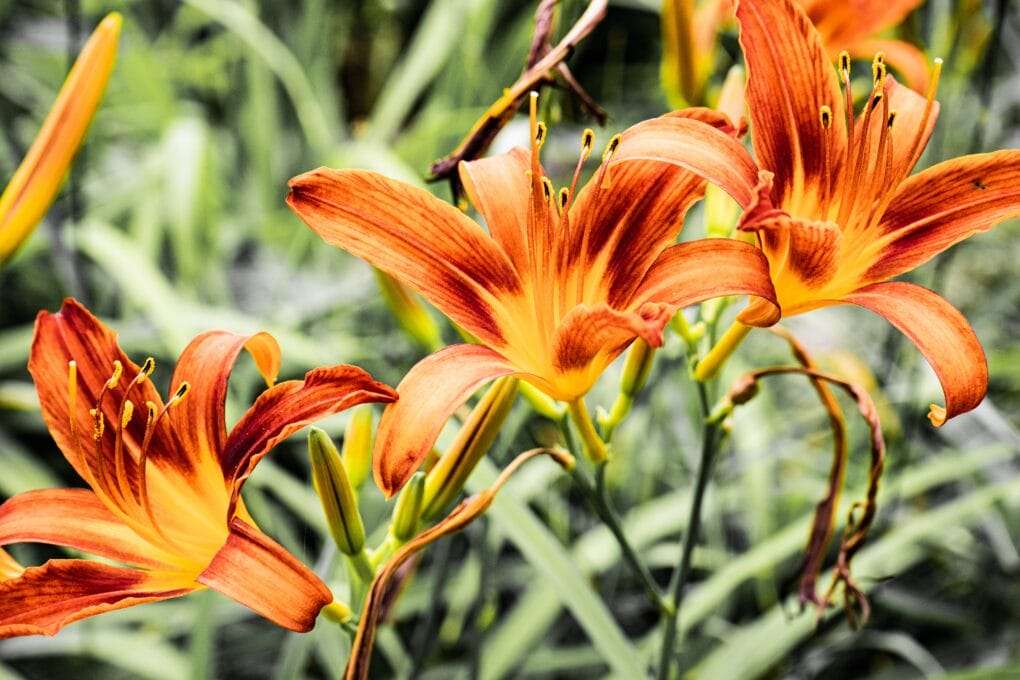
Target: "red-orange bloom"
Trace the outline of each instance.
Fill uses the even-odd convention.
[[[830,59],[835,59],[841,50],[847,50],[853,58],[871,59],[876,53],[882,52],[892,67],[897,69],[911,88],[922,90],[928,86],[929,80],[928,60],[920,49],[911,43],[897,39],[879,37],[884,32],[898,25],[915,9],[925,1],[919,0],[798,0],[818,31]]]
[[[642,142],[646,131],[640,124],[611,141],[604,160],[592,179],[578,191],[578,178],[591,148],[592,134],[587,132],[572,183],[557,193],[539,163],[539,145],[460,165],[460,177],[469,197],[488,225],[488,233],[463,213],[426,192],[368,171],[320,169],[292,179],[288,204],[321,238],[362,258],[413,287],[480,341],[478,345],[453,345],[417,363],[397,388],[402,400],[388,407],[380,423],[375,456],[375,479],[387,495],[396,492],[423,460],[450,414],[484,383],[502,375],[517,375],[558,400],[573,401],[584,395],[602,372],[636,336],[660,346],[663,326],[678,308],[720,295],[747,294],[761,297],[767,307],[775,299],[764,259],[756,248],[732,240],[716,239],[673,245],[687,209],[702,194],[704,182],[693,173],[658,162],[613,163],[610,157]],[[727,118],[709,110],[693,109],[674,115],[675,125],[689,132],[684,151],[719,158],[718,144],[741,147]],[[532,116],[533,138],[545,135]]]
[[[978,406],[987,389],[987,368],[982,346],[962,315],[941,297],[918,285],[888,280],[917,267],[957,242],[1020,214],[1020,149],[965,156],[945,161],[909,177],[931,134],[940,106],[934,99],[938,76],[938,61],[927,96],[921,96],[888,76],[881,56],[873,63],[874,87],[862,111],[856,114],[848,89],[850,60],[845,54],[838,65],[844,91],[810,20],[792,0],[740,0],[737,10],[741,43],[748,69],[747,97],[755,154],[763,174],[747,171],[748,155],[738,148],[724,168],[706,165],[697,169],[724,187],[746,208],[741,228],[756,232],[768,262],[784,317],[831,305],[854,304],[882,315],[915,343],[937,373],[946,396],[946,408],[933,405],[929,417],[935,425]],[[682,149],[681,132],[667,123],[660,123],[660,141],[649,140],[645,155],[690,167],[694,165]],[[741,318],[749,323],[768,309],[753,303]]]
[[[17,495],[0,506],[0,546],[26,541],[71,547],[126,565],[120,566],[80,559],[52,559],[42,566],[23,568],[0,549],[0,637],[54,633],[68,623],[107,611],[178,596],[206,587],[216,589],[287,629],[309,631],[322,607],[333,599],[329,590],[310,570],[258,529],[238,496],[242,485],[258,461],[283,439],[313,421],[360,403],[393,401],[395,393],[359,368],[344,365],[315,369],[302,380],[274,384],[281,362],[277,342],[267,333],[244,336],[215,330],[196,337],[181,354],[172,379],[170,400],[164,402],[149,379],[155,364],[150,357],[139,368],[119,348],[115,335],[75,300],[67,300],[59,313],[39,313],[29,364],[46,424],[65,457],[92,489],[46,489]],[[235,359],[246,348],[270,386],[227,434],[224,414],[227,383]]]

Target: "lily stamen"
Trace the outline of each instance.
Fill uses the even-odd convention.
[[[139,503],[146,515],[161,537],[171,544],[177,545],[174,540],[170,538],[156,519],[148,494],[147,473],[148,452],[154,434],[159,423],[172,406],[182,400],[190,389],[190,383],[182,382],[174,394],[160,410],[152,401],[146,402],[147,414],[146,428],[138,462],[138,493]]]
[[[819,111],[819,117],[821,126],[823,131],[822,138],[822,168],[826,169],[823,172],[824,177],[822,193],[819,199],[820,205],[827,207],[831,190],[831,172],[828,171],[831,162],[830,155],[830,148],[831,144],[830,133],[832,122],[832,108],[824,104]]]
[[[134,405],[129,398],[133,389],[146,381],[154,370],[155,364],[153,357],[148,357],[136,375],[125,390],[118,410],[119,414],[115,440],[114,456],[116,480],[117,480],[116,488],[122,500],[126,501],[130,493],[130,480],[128,480],[126,455],[124,451],[124,431],[131,419],[133,413]]]

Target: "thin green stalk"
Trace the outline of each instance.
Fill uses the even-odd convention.
[[[687,530],[684,536],[679,564],[673,574],[670,585],[672,611],[666,618],[664,633],[657,677],[661,680],[668,680],[673,663],[678,636],[677,629],[684,588],[688,582],[691,569],[693,552],[700,530],[703,502],[720,441],[720,431],[719,424],[708,419],[709,407],[707,388],[703,383],[698,383],[702,412],[705,419],[701,456],[689,513]]]
[[[596,482],[594,486],[579,465],[574,468],[571,475],[577,487],[583,494],[587,502],[610,531],[619,545],[624,562],[638,578],[650,601],[663,616],[672,616],[672,605],[663,595],[647,567],[643,563],[627,537],[620,521],[609,500],[605,484],[605,462],[596,466]],[[560,423],[568,450],[574,453],[574,441],[564,418]]]

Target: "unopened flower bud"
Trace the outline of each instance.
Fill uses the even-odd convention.
[[[526,381],[520,381],[518,387],[519,391],[535,412],[553,421],[559,421],[563,416],[564,412],[564,408],[547,395]]]
[[[480,459],[492,445],[515,400],[518,387],[518,379],[510,377],[505,377],[494,382],[478,402],[461,428],[454,442],[428,473],[425,481],[423,518],[430,519],[442,512],[458,495]]]
[[[638,338],[632,344],[627,356],[621,379],[620,389],[622,393],[632,397],[642,390],[647,381],[655,356],[655,351],[644,339]]]
[[[340,624],[344,624],[353,620],[354,614],[350,607],[345,603],[338,601],[334,601],[322,608],[322,614],[336,623]]]
[[[344,438],[342,448],[342,461],[352,488],[359,489],[368,476],[372,463],[373,435],[373,411],[371,405],[363,405],[353,410],[344,432]]]
[[[310,431],[308,441],[313,486],[322,504],[330,532],[339,550],[345,554],[352,556],[361,553],[365,544],[365,533],[363,523],[357,507],[356,497],[341,460],[340,455],[330,438],[323,430],[312,427]]]
[[[646,382],[655,358],[655,349],[642,339],[638,338],[633,342],[627,355],[624,368],[621,376],[620,393],[615,400],[610,412],[606,414],[597,414],[598,421],[602,427],[605,438],[608,441],[616,427],[629,413],[633,405],[635,395],[642,390]]]
[[[402,543],[407,541],[415,535],[420,518],[423,504],[425,487],[425,472],[418,471],[405,485],[400,493],[393,511],[390,532],[396,539]]]
[[[442,344],[439,328],[425,307],[412,291],[403,284],[381,270],[376,270],[378,285],[387,306],[402,329],[414,340],[427,350],[433,351],[439,348]]]
[[[735,382],[730,389],[729,396],[730,401],[735,405],[742,405],[747,403],[757,395],[759,390],[759,386],[758,382],[753,375],[747,375]]]

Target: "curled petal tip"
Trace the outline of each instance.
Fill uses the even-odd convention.
[[[929,405],[929,413],[926,415],[934,427],[940,427],[947,421],[947,412],[945,408],[934,403]]]

